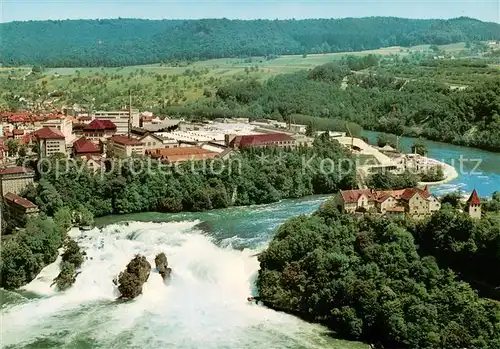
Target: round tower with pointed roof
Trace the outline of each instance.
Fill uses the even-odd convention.
[[[474,189],[471,195],[467,201],[466,204],[466,209],[469,214],[472,218],[476,218],[480,219],[481,217],[481,202],[476,190]]]

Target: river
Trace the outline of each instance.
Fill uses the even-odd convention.
[[[477,190],[479,195],[483,197],[489,197],[495,190],[500,191],[500,153],[496,153],[478,149],[452,145],[444,143],[425,140],[428,151],[428,157],[433,158],[454,166],[459,174],[458,178],[446,184],[433,187],[430,188],[436,195],[442,195],[448,192],[459,191],[465,193],[470,193],[473,189]],[[406,152],[410,152],[413,143],[416,139],[408,137],[400,137],[400,150]],[[368,137],[371,144],[376,144],[376,139],[379,132],[364,131],[362,135]]]
[[[98,220],[102,228],[83,233],[71,232],[86,251],[88,257],[74,286],[64,293],[57,293],[49,285],[58,272],[57,263],[50,265],[31,283],[18,292],[7,292],[0,289],[2,318],[2,347],[11,348],[205,348],[313,348],[356,349],[367,348],[365,344],[337,340],[331,337],[323,327],[307,323],[292,316],[247,303],[246,297],[256,294],[254,283],[258,268],[257,254],[268,244],[278,226],[293,215],[312,213],[326,198],[317,196],[267,205],[235,208],[199,213],[166,214],[148,213],[105,217]],[[476,187],[482,196],[490,195],[494,190],[500,190],[500,155],[473,149],[428,142],[430,156],[449,163],[463,154],[464,158],[481,158],[482,162],[477,173],[470,173],[471,165],[454,182],[432,188],[437,194],[458,189],[469,191]],[[143,294],[132,302],[116,303],[117,292],[111,281],[136,253],[144,254],[154,266],[154,255],[162,251],[167,254],[173,273],[170,281],[165,286],[159,274],[153,271],[143,290]],[[411,145],[411,139],[402,139],[402,145]]]

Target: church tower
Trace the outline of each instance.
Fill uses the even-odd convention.
[[[467,211],[472,218],[476,218],[480,219],[481,217],[481,202],[476,190],[474,189],[471,195],[467,201],[466,206]]]

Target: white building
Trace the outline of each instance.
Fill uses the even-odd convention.
[[[93,119],[108,120],[114,123],[117,127],[116,134],[127,135],[129,130],[129,110],[121,110],[119,111],[97,111],[93,113],[92,117]],[[139,127],[140,121],[140,115],[138,110],[132,110],[130,119],[131,123],[131,127]]]
[[[69,142],[74,138],[73,133],[73,127],[72,121],[68,118],[63,116],[55,118],[46,120],[41,122],[41,127],[43,128],[44,127],[56,129],[60,131],[61,131],[67,142]]]

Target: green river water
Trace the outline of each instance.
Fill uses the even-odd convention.
[[[74,286],[64,293],[57,293],[49,285],[58,272],[57,261],[43,270],[38,278],[18,292],[0,291],[2,298],[1,344],[6,348],[257,348],[368,348],[365,344],[336,340],[321,326],[310,324],[291,316],[247,303],[246,298],[256,292],[254,284],[258,269],[256,254],[268,244],[278,226],[293,215],[312,213],[328,197],[310,197],[297,200],[287,200],[269,205],[236,208],[200,213],[169,214],[147,213],[106,217],[98,220],[99,228],[84,233],[76,232],[72,233],[89,255]],[[488,196],[495,190],[500,190],[500,154],[429,142],[430,156],[450,162],[461,154],[468,159],[478,158],[483,161],[476,173],[471,173],[471,167],[465,169],[455,181],[431,189],[439,194],[458,189],[465,191],[477,188],[481,196]],[[140,297],[132,302],[116,303],[117,292],[111,281],[136,253],[144,254],[152,264],[156,253],[161,251],[167,254],[173,273],[170,282],[165,286],[159,274],[153,271]],[[410,139],[402,141],[410,145]]]

